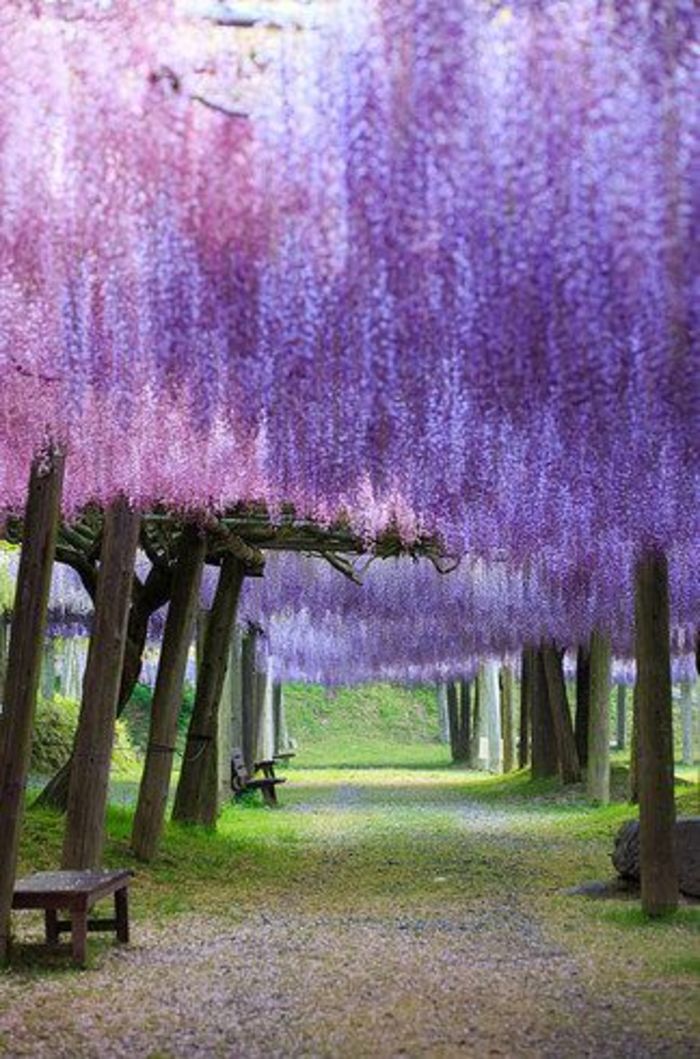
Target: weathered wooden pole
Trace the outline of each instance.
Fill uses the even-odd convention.
[[[33,718],[41,668],[42,649],[59,514],[65,456],[58,450],[51,449],[36,458],[32,466],[23,526],[23,541],[17,578],[12,631],[9,648],[2,711],[0,715],[0,962],[6,962],[9,946],[10,912],[15,879],[24,793],[29,766]]]
[[[531,654],[527,649],[522,651],[521,660],[520,706],[518,752],[518,768],[522,769],[527,767],[530,757],[530,708]]]
[[[588,757],[588,732],[590,701],[590,644],[578,646],[576,661],[576,700],[575,735],[577,751],[581,767],[586,768]]]
[[[513,705],[513,675],[509,666],[502,666],[501,671],[501,702],[503,745],[503,773],[508,773],[513,770],[515,750],[514,742]]]
[[[131,846],[136,856],[147,861],[155,855],[163,828],[168,797],[187,660],[193,634],[206,548],[206,536],[194,525],[188,525],[183,530],[173,582],[173,592],[168,611],[152,703],[148,745],[132,832]]]
[[[636,657],[639,736],[639,761],[640,863],[643,911],[650,916],[658,916],[676,909],[678,902],[678,877],[674,838],[675,815],[669,618],[668,567],[666,555],[657,549],[648,549],[637,561],[635,573],[635,651]]]
[[[223,560],[213,604],[207,624],[201,663],[198,673],[194,707],[189,727],[182,767],[173,809],[173,819],[183,822],[214,826],[219,806],[217,757],[218,711],[228,664],[239,596],[245,573],[244,563],[230,553]]]
[[[472,716],[472,682],[463,677],[459,683],[460,692],[459,697],[459,716],[458,735],[460,760],[467,761],[469,757],[469,752],[471,736]]]
[[[457,762],[467,761],[469,757],[469,731],[471,712],[470,700],[471,696],[470,683],[465,680],[447,682],[447,709],[449,724],[449,731],[452,761]]]
[[[592,800],[600,804],[608,804],[610,797],[610,699],[611,675],[611,648],[609,638],[596,629],[591,636],[590,647],[590,693],[588,739],[588,760],[586,774],[587,795]]]
[[[123,665],[136,550],[141,518],[121,496],[106,511],[95,602],[94,621],[83,684],[81,708],[75,740],[69,788],[66,827],[64,838],[62,865],[65,869],[83,869],[99,867],[102,856],[110,765]]]
[[[581,774],[563,670],[563,652],[551,645],[545,645],[542,650],[548,695],[560,772],[563,783],[568,784],[580,782]]]
[[[528,648],[531,655],[529,666],[530,677],[529,682],[530,710],[532,733],[531,756],[531,775],[534,780],[558,775],[558,756],[549,698],[543,653],[539,650]]]
[[[625,684],[620,683],[617,685],[616,702],[616,749],[620,751],[624,750],[626,745],[626,716],[627,690]]]

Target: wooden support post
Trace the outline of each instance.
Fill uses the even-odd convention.
[[[469,680],[462,678],[459,683],[459,715],[458,732],[460,760],[468,761],[471,736],[472,716],[471,700],[472,696],[472,686]]]
[[[576,663],[576,698],[575,737],[580,766],[585,768],[588,760],[588,734],[590,703],[590,645],[580,645],[577,650]]]
[[[545,645],[542,650],[549,702],[560,773],[564,784],[580,782],[581,774],[563,670],[563,652],[551,645]]]
[[[521,658],[520,706],[518,752],[518,769],[525,769],[530,761],[530,714],[529,709],[530,705],[531,657],[531,652],[523,650]]]
[[[529,689],[530,697],[530,712],[532,727],[531,773],[534,780],[558,775],[558,756],[550,705],[543,653],[536,649],[528,649],[531,653]]]
[[[213,604],[207,626],[193,709],[173,811],[173,819],[183,822],[214,826],[218,811],[217,770],[217,754],[218,710],[226,674],[239,596],[245,573],[243,563],[230,553],[223,560]]]
[[[29,765],[33,719],[41,666],[43,639],[45,633],[47,607],[59,514],[65,456],[58,450],[49,450],[36,458],[32,464],[23,527],[23,541],[17,578],[13,626],[9,650],[4,692],[3,709],[0,719],[0,964],[8,958],[10,917],[17,862],[19,837],[25,788]]]
[[[509,666],[502,666],[501,671],[501,702],[503,745],[503,772],[508,773],[514,769],[514,754],[515,750],[514,742],[513,707],[513,675]]]
[[[187,660],[193,634],[206,548],[206,538],[196,526],[190,525],[183,530],[173,584],[173,593],[168,611],[151,711],[149,740],[132,832],[132,849],[139,858],[148,861],[155,855],[163,828],[168,797]]]
[[[609,638],[596,630],[591,636],[590,649],[590,693],[588,739],[588,759],[586,775],[587,794],[590,799],[600,804],[608,804],[610,797],[610,699],[611,677],[611,648]]]
[[[668,569],[666,555],[651,548],[638,559],[635,572],[635,652],[636,656],[639,739],[640,866],[643,910],[650,917],[676,910],[678,902],[678,880],[674,836],[675,814],[670,656]]]
[[[450,744],[450,725],[447,701],[447,686],[445,682],[439,682],[436,687],[439,734],[440,742],[444,744]]]
[[[66,827],[64,838],[62,865],[64,869],[83,869],[99,867],[102,855],[110,764],[124,656],[136,550],[139,535],[140,517],[123,497],[116,500],[106,511],[97,586],[93,627],[84,679],[81,709],[75,740],[69,788]]]

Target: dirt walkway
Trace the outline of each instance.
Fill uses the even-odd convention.
[[[355,870],[354,887],[326,913],[310,893],[262,895],[256,907],[237,907],[233,885],[230,906],[219,915],[181,916],[158,930],[138,922],[130,949],[101,949],[94,969],[83,974],[15,975],[0,981],[0,1056],[160,1059],[195,1056],[248,1057],[534,1056],[551,1057],[700,1057],[700,1044],[664,1015],[662,1002],[653,1038],[640,1030],[633,995],[604,996],[591,990],[590,970],[550,936],[545,923],[546,911],[522,900],[506,880],[493,892],[465,902],[396,892],[395,904],[384,892],[379,900],[366,881],[356,840],[331,832],[321,862],[326,873]],[[514,846],[500,813],[456,803],[452,809],[464,834],[489,832],[495,855],[510,857]],[[362,788],[344,785],[328,793],[328,800],[289,805],[290,814],[361,813],[368,803]],[[430,836],[435,851],[434,888],[437,893],[452,861],[454,836],[449,832]],[[395,849],[388,830],[384,840],[387,866],[406,855],[405,847]],[[410,851],[412,835],[400,832]],[[309,877],[319,870],[317,860],[309,868]],[[415,834],[416,847],[426,836]]]

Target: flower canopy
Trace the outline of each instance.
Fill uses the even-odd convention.
[[[505,561],[515,577],[533,568],[557,586],[555,596],[620,570],[605,613],[610,624],[637,549],[654,542],[676,556],[677,569],[697,572],[700,556],[700,107],[700,8],[690,0],[358,0],[320,7],[313,28],[277,32],[274,47],[215,24],[167,0],[9,0],[0,16],[0,502],[6,511],[21,505],[31,455],[48,435],[68,442],[66,511],[125,492],[138,505],[220,511],[242,502],[287,503],[321,522],[343,516],[370,539],[389,524],[406,537],[429,531],[471,562]],[[247,83],[245,114],[235,100]]]

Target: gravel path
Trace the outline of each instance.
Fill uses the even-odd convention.
[[[12,976],[0,982],[0,1054],[6,1057],[167,1059],[177,1057],[445,1057],[458,1056],[565,1057],[700,1057],[700,1043],[678,1036],[678,1027],[667,1025],[660,1005],[658,1032],[652,1040],[635,1028],[635,1011],[628,998],[609,999],[591,994],[584,968],[549,937],[542,917],[505,891],[458,908],[452,901],[437,915],[434,903],[407,908],[405,895],[399,910],[378,906],[365,893],[359,872],[356,891],[332,914],[305,911],[297,893],[293,907],[282,898],[270,900],[243,916],[183,916],[158,929],[137,924],[134,944],[127,949],[107,948],[98,956],[96,968],[84,974],[56,973],[48,977]],[[341,786],[330,801],[352,808],[362,806],[362,790]],[[483,805],[471,818],[476,829],[489,822]],[[495,842],[502,825],[502,814],[494,813],[491,822]]]

